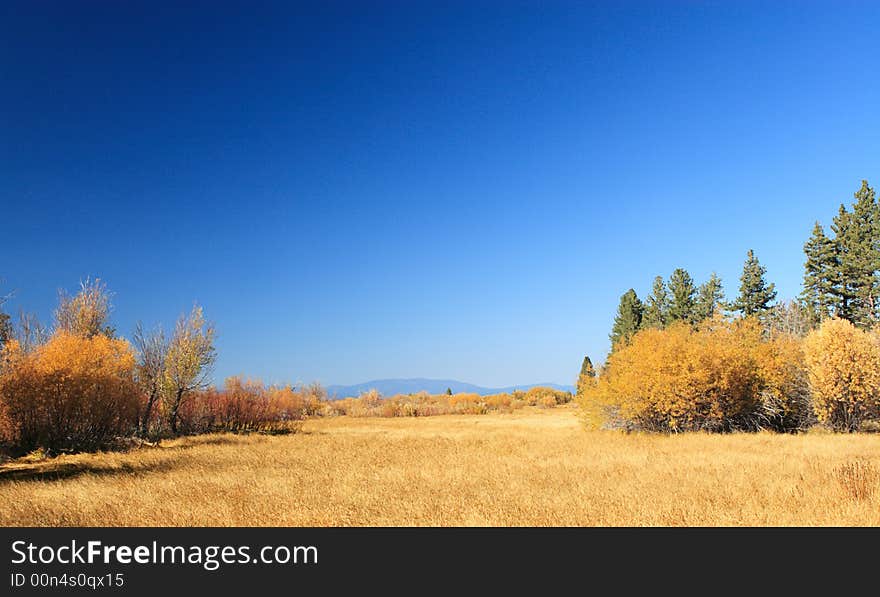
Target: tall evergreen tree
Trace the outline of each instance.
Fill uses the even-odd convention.
[[[668,324],[670,303],[668,294],[664,280],[662,276],[657,276],[654,280],[652,292],[646,299],[642,327],[663,328]]]
[[[714,271],[708,280],[699,287],[696,302],[696,310],[697,320],[700,321],[713,317],[716,313],[720,311],[724,303],[724,295],[721,280]]]
[[[806,310],[808,318],[814,326],[838,311],[838,299],[836,294],[838,262],[838,255],[834,241],[827,236],[819,222],[816,222],[811,236],[804,246],[804,252],[806,256],[803,287],[801,301]]]
[[[856,298],[855,288],[853,281],[857,276],[853,268],[855,260],[849,255],[854,247],[853,214],[848,212],[844,204],[840,204],[838,214],[833,218],[831,229],[834,233],[835,268],[831,276],[835,301],[835,310],[837,316],[850,321],[854,321],[854,310],[853,306]]]
[[[643,306],[634,289],[630,289],[621,296],[617,314],[615,318],[610,337],[612,344],[612,351],[622,341],[626,341],[634,335],[640,328],[643,314]]]
[[[848,303],[847,316],[854,324],[862,328],[872,326],[877,320],[877,311],[880,262],[880,237],[878,237],[878,221],[880,217],[874,189],[863,179],[860,189],[855,193],[852,211],[846,213],[845,222],[839,237],[841,286],[845,286]]]
[[[669,281],[669,291],[671,295],[668,317],[668,322],[679,321],[684,321],[690,323],[696,321],[696,294],[697,290],[695,286],[692,278],[688,272],[681,267],[673,271]]]
[[[762,314],[770,309],[772,301],[776,298],[775,284],[765,282],[766,268],[760,264],[753,250],[749,250],[741,278],[740,293],[738,297],[731,306],[733,310],[741,312],[746,316]]]

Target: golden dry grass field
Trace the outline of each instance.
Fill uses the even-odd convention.
[[[48,460],[21,460],[0,466],[0,524],[7,525],[235,525],[240,526],[409,525],[880,525],[880,434],[755,434],[667,436],[584,431],[573,406],[545,410],[535,409],[506,414],[441,416],[424,418],[331,418],[310,420],[300,434],[285,436],[214,435],[182,439],[124,453],[66,456]]]

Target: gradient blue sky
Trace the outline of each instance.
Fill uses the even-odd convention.
[[[866,177],[880,182],[880,4],[835,2],[468,2],[245,3],[5,2],[0,9],[0,209],[3,239],[0,264],[5,289],[17,289],[10,309],[26,308],[49,320],[59,287],[73,290],[83,276],[101,276],[115,293],[114,324],[127,336],[136,321],[170,324],[197,299],[219,329],[217,379],[239,371],[271,381],[349,383],[384,377],[446,377],[495,386],[545,381],[572,383],[585,352],[601,361],[619,295],[631,286],[644,297],[654,276],[685,266],[699,282],[716,270],[733,293],[747,249],[754,248],[784,298],[800,292],[802,246],[816,218],[826,222]]]

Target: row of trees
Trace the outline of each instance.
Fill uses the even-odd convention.
[[[543,408],[550,408],[571,402],[573,395],[569,392],[538,386],[525,391],[516,390],[512,392],[489,395],[481,395],[474,393],[463,393],[453,394],[450,388],[446,393],[433,395],[426,392],[384,397],[375,389],[369,390],[356,398],[346,398],[325,403],[319,413],[329,415],[344,415],[356,417],[417,417],[456,414],[486,414],[490,412],[510,412],[528,406],[537,406]]]
[[[681,268],[674,270],[667,284],[661,275],[655,278],[651,293],[644,302],[640,299],[632,288],[621,296],[619,305],[610,336],[613,351],[620,342],[628,340],[641,329],[663,329],[677,321],[695,325],[707,320],[724,311],[738,312],[745,316],[765,314],[772,309],[772,303],[776,297],[775,285],[765,280],[766,269],[761,265],[753,251],[749,249],[742,273],[739,294],[733,302],[726,302],[721,280],[714,272],[703,284],[697,286],[689,273]]]
[[[857,431],[865,421],[880,417],[880,332],[862,330],[845,320],[831,317],[803,338],[790,334],[768,336],[756,317],[728,319],[717,316],[694,327],[678,321],[667,328],[642,330],[611,354],[600,377],[582,377],[580,399],[591,425],[667,432],[752,430],[769,429],[785,432],[799,431],[819,422],[839,431]]]
[[[831,224],[832,236],[828,236],[820,223],[816,222],[810,237],[803,247],[806,256],[803,291],[800,297],[813,322],[818,323],[832,316],[848,320],[858,327],[864,329],[875,327],[880,319],[880,207],[874,190],[864,179],[849,210],[842,203]]]
[[[206,387],[211,368],[216,358],[214,326],[205,320],[201,307],[195,305],[189,314],[181,316],[169,337],[159,327],[148,333],[139,324],[132,343],[120,337],[109,323],[112,297],[100,280],[86,280],[74,296],[61,293],[52,328],[44,328],[33,316],[22,314],[18,326],[12,325],[7,314],[0,318],[4,324],[0,350],[0,442],[18,451],[42,448],[51,451],[94,449],[106,446],[119,436],[177,433],[181,408],[193,395]],[[155,417],[161,404],[162,418]]]
[[[828,237],[818,222],[804,248],[806,257],[803,291],[797,300],[775,303],[776,290],[753,251],[749,251],[740,280],[739,296],[727,303],[716,274],[698,288],[685,270],[677,269],[667,283],[658,276],[649,297],[643,303],[632,289],[622,295],[611,333],[612,350],[598,378],[588,358],[583,363],[578,380],[578,395],[595,422],[597,412],[617,426],[669,431],[696,429],[724,430],[770,428],[788,432],[818,422],[839,430],[856,431],[865,420],[880,418],[880,203],[868,182],[863,180],[850,208],[841,204]]]
[[[279,433],[296,431],[305,417],[312,415],[391,416],[420,416],[461,413],[480,414],[495,411],[509,411],[526,406],[552,407],[573,400],[570,393],[541,387],[490,396],[448,393],[441,395],[417,394],[384,398],[374,390],[356,398],[327,402],[325,391],[317,384],[295,389],[288,386],[265,386],[261,381],[230,377],[220,390],[209,385],[211,370],[216,358],[215,329],[198,306],[179,319],[169,335],[159,326],[148,330],[138,322],[130,341],[118,336],[110,321],[111,295],[99,280],[85,281],[76,295],[61,294],[51,328],[43,327],[34,316],[22,314],[16,326],[5,313],[0,322],[6,325],[0,348],[0,450],[18,455],[39,448],[49,453],[99,450],[137,438],[155,438],[222,431]]]

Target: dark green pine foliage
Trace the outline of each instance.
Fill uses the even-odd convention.
[[[644,314],[642,322],[642,327],[649,328],[665,328],[669,320],[669,310],[670,304],[669,297],[664,280],[662,276],[657,276],[654,280],[651,294],[647,297],[644,307]]]
[[[596,374],[592,364],[591,359],[586,355],[583,360],[579,375],[579,379],[584,376],[589,377],[595,377]]]
[[[837,291],[839,262],[837,249],[834,241],[826,235],[822,226],[817,221],[811,236],[804,246],[804,252],[806,256],[803,287],[801,300],[811,324],[815,325],[839,311],[839,303]]]
[[[880,270],[880,236],[878,232],[880,217],[874,189],[863,179],[860,189],[854,195],[853,209],[849,213],[842,205],[838,216],[835,220],[839,260],[838,271],[838,288],[842,304],[841,315],[860,327],[870,327],[877,321],[878,293],[878,270]]]
[[[688,272],[682,268],[678,268],[671,274],[669,282],[669,292],[671,296],[668,314],[668,322],[681,321],[692,323],[697,320],[696,307],[696,295],[697,291],[692,278]]]
[[[699,287],[696,302],[696,310],[697,321],[702,321],[713,317],[716,313],[720,312],[724,303],[724,298],[723,289],[720,277],[714,271],[708,280]]]
[[[630,289],[621,296],[617,314],[615,318],[610,337],[612,344],[612,352],[621,341],[627,341],[640,329],[643,312],[643,306],[636,293],[633,289]]]
[[[740,293],[736,300],[731,305],[732,310],[741,312],[744,316],[761,315],[770,309],[772,301],[776,298],[775,284],[767,283],[765,279],[766,269],[759,262],[753,251],[749,249],[741,278]]]
[[[451,388],[447,387],[446,391],[446,395],[450,396],[453,395]]]
[[[833,218],[831,229],[834,234],[834,249],[836,256],[835,269],[831,276],[833,283],[836,316],[853,321],[853,304],[855,300],[854,286],[852,282],[854,275],[852,270],[853,260],[848,254],[851,250],[853,234],[852,214],[841,203],[837,215]]]

